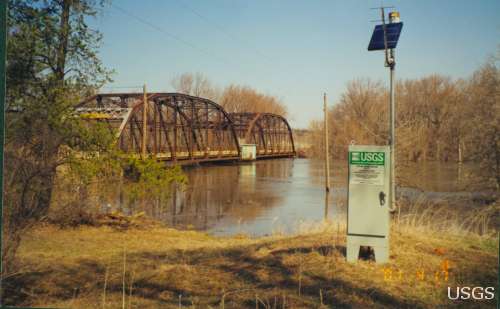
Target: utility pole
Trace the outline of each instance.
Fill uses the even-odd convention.
[[[329,192],[330,188],[330,172],[329,155],[328,124],[328,116],[327,101],[327,97],[325,92],[324,94],[324,134],[325,156],[325,186],[326,192]]]
[[[141,155],[142,159],[146,159],[147,148],[146,143],[147,145],[147,114],[148,110],[146,84],[144,84],[143,89],[143,117],[142,122],[143,120],[142,136]]]
[[[325,196],[324,213],[324,219],[325,221],[328,220],[328,214],[329,198],[329,192],[326,192]]]

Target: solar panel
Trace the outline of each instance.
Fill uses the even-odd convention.
[[[387,48],[392,49],[396,47],[403,25],[403,22],[393,23],[386,24],[387,42]],[[379,50],[385,50],[384,41],[384,34],[383,25],[377,25],[374,30],[368,47],[368,51]]]

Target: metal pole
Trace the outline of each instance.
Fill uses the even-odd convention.
[[[329,171],[330,173],[329,157],[328,128],[328,116],[327,101],[327,97],[325,92],[324,94],[324,133],[325,155],[325,186],[326,192],[329,192],[330,188],[330,176]]]
[[[147,148],[146,150],[147,136],[147,113],[148,109],[147,102],[147,95],[146,86],[144,83],[143,90],[143,120],[142,118],[143,123],[142,142],[141,153],[142,159],[146,159],[146,154]]]
[[[395,63],[394,52],[391,48],[390,53],[390,61],[389,65],[390,71],[390,136],[390,150],[391,156],[390,165],[390,178],[391,188],[390,193],[391,209],[393,212],[396,208],[396,196],[395,173],[395,164],[396,158],[395,145],[396,141],[395,136],[395,87],[394,83],[395,73]],[[398,222],[399,220],[399,209],[398,211]]]
[[[326,221],[328,218],[328,214],[329,198],[329,192],[326,192],[325,197],[324,214],[324,220]]]

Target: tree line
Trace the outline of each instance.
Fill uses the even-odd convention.
[[[223,88],[215,86],[207,77],[200,73],[184,73],[172,79],[171,84],[175,91],[186,94],[209,99],[221,105],[229,113],[243,112],[266,113],[274,113],[286,117],[287,115],[287,108],[281,99],[272,95],[262,93],[252,87],[240,85],[231,84]]]
[[[396,150],[397,162],[418,162],[429,161],[452,162],[471,162],[476,163],[489,173],[480,181],[495,183],[498,189],[500,182],[500,73],[497,58],[492,58],[474,72],[470,77],[463,79],[454,79],[440,75],[432,75],[417,79],[400,80],[396,85]],[[389,122],[388,118],[389,104],[388,90],[381,82],[368,79],[357,79],[348,83],[339,100],[329,108],[330,152],[336,158],[345,159],[348,145],[352,143],[358,144],[387,145],[389,138]],[[312,121],[309,128],[312,142],[308,154],[315,157],[324,157],[323,132],[323,120]]]

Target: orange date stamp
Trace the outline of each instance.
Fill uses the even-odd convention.
[[[410,271],[392,267],[384,267],[382,270],[384,281],[401,281],[414,279],[417,281],[433,281],[437,283],[442,282],[448,282],[449,278],[449,273],[450,265],[449,261],[446,259],[441,262],[439,269],[431,270],[432,271],[427,270],[427,271],[423,268],[418,268],[414,271]]]

